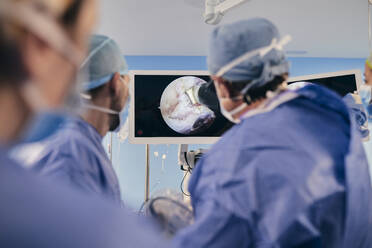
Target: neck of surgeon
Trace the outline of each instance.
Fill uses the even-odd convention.
[[[112,117],[110,114],[100,111],[98,111],[94,109],[87,109],[81,116],[81,118],[95,128],[98,133],[103,137],[110,131],[110,128]],[[92,104],[96,106],[100,106],[100,107],[109,109],[111,106],[111,99],[108,97],[104,97],[96,96],[92,98]]]
[[[229,106],[225,109],[228,111],[231,111],[232,115],[233,118],[237,120],[241,119],[245,114],[251,110],[255,109],[264,103],[267,99],[266,98],[262,98],[264,99],[257,100],[249,104],[248,104],[243,100],[238,100],[238,101],[231,99],[223,99],[221,100],[221,104]]]
[[[221,111],[224,116],[232,122],[239,123],[243,116],[248,112],[259,107],[267,101],[269,93],[273,93],[281,91],[286,89],[286,82],[288,75],[284,73],[283,75],[277,76],[271,81],[263,85],[264,86],[254,88],[248,91],[248,92],[244,90],[252,84],[251,80],[239,81],[232,82],[223,78],[223,77],[212,76],[216,90],[217,95],[219,100]]]
[[[24,101],[19,91],[15,87],[10,84],[4,84],[0,87],[0,112],[5,114],[0,115],[0,123],[3,123],[0,126],[0,146],[7,145],[11,143],[16,140],[26,124],[30,117],[30,113],[29,109],[27,105]]]

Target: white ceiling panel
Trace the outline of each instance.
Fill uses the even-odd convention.
[[[282,34],[291,34],[293,39],[286,49],[290,52],[288,56],[315,57],[340,57],[355,58],[366,57],[368,53],[368,21],[367,0],[253,0],[227,13],[221,24],[252,17],[266,17],[276,24]],[[100,10],[100,18],[98,28],[98,33],[109,35],[119,43],[126,55],[206,55],[208,36],[213,27],[203,23],[202,15],[203,9],[198,7],[198,0],[102,0]]]

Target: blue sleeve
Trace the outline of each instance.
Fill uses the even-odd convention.
[[[4,160],[0,155],[0,197],[1,201],[0,214],[0,247],[20,247],[39,248],[43,247],[66,248],[81,248],[85,247],[94,248],[151,247],[167,248],[162,236],[147,219],[141,219],[114,205],[97,197],[77,192],[54,181],[17,168],[16,164],[4,164]]]
[[[229,247],[256,247],[260,245],[283,245],[283,247],[290,247],[310,241],[314,248],[319,240],[319,234],[326,232],[337,237],[342,233],[342,225],[344,209],[343,186],[334,174],[334,163],[342,164],[342,156],[339,161],[333,161],[324,154],[315,154],[317,149],[313,149],[311,156],[298,150],[285,149],[281,147],[268,147],[263,150],[258,148],[229,152],[227,148],[224,153],[217,153],[217,158],[211,156],[203,161],[198,170],[199,174],[194,174],[196,179],[190,182],[194,184],[191,191],[195,209],[195,223],[180,233],[175,239],[176,247]],[[332,226],[332,230],[323,229],[328,225]],[[322,225],[315,221],[320,220]],[[335,204],[339,207],[334,208]]]
[[[249,233],[250,231],[245,221],[237,217],[215,201],[211,200],[199,204],[195,210],[196,217],[195,219],[195,223],[181,231],[177,234],[173,241],[173,247],[191,248],[200,247],[206,248],[209,247],[217,248],[227,247],[250,247],[251,243]]]
[[[97,178],[97,173],[91,172],[96,168],[88,169],[84,170],[83,165],[86,166],[86,165],[93,166],[93,164],[88,161],[82,155],[79,161],[71,156],[65,155],[60,155],[47,162],[47,165],[42,173],[43,174],[48,176],[61,182],[83,190],[87,192],[100,192],[100,186]],[[43,163],[43,161],[40,162]]]

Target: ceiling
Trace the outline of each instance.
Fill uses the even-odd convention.
[[[286,48],[290,57],[329,57],[362,58],[368,56],[368,21],[367,0],[253,0],[227,13],[221,23],[229,23],[241,19],[260,16],[268,18],[276,24],[282,34],[290,34],[293,40]],[[202,6],[203,0],[101,0],[99,25],[97,32],[111,37],[117,41],[126,55],[206,55],[208,36],[213,27],[203,23],[202,17],[203,9],[196,6]]]

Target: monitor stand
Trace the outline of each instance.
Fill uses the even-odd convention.
[[[178,159],[178,163],[182,171],[184,171],[184,177],[182,185],[184,198],[185,201],[190,201],[190,194],[188,191],[188,185],[190,177],[192,173],[193,168],[194,169],[197,162],[202,156],[204,154],[208,152],[208,150],[204,149],[199,149],[195,151],[191,150],[192,151],[188,151],[188,145],[186,144],[181,144],[180,146],[179,144]]]
[[[149,200],[150,194],[150,159],[150,145],[148,144],[146,144],[145,151],[146,155],[145,156],[146,161],[145,164],[145,196],[144,201],[146,204]]]

